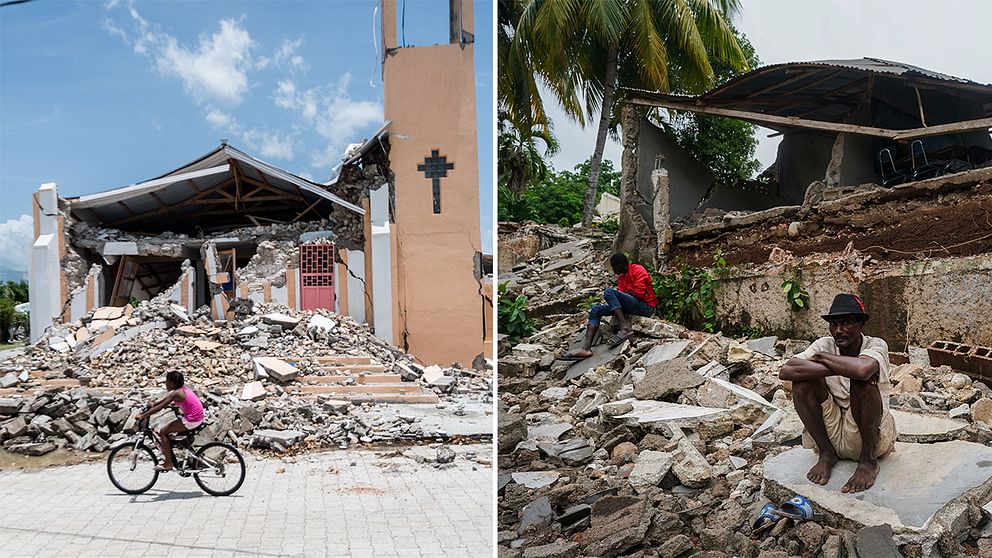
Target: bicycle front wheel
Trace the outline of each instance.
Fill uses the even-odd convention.
[[[140,494],[146,492],[156,483],[159,473],[155,468],[157,464],[157,459],[152,450],[143,444],[136,446],[132,443],[118,446],[111,451],[108,457],[107,466],[108,475],[113,485],[124,493],[131,494]]]
[[[198,485],[207,493],[214,496],[226,496],[232,494],[240,488],[244,481],[246,473],[246,467],[244,459],[238,450],[229,444],[218,442],[206,443],[195,452],[195,462],[191,468],[193,472],[193,476]]]

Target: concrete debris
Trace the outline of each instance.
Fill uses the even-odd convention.
[[[445,380],[441,388],[424,382],[415,359],[372,335],[368,326],[325,310],[299,311],[274,304],[247,304],[232,300],[235,318],[214,323],[206,306],[189,313],[188,322],[178,323],[171,300],[159,297],[131,306],[97,308],[74,323],[54,328],[36,344],[0,363],[0,447],[32,455],[67,447],[83,451],[103,451],[136,431],[135,415],[162,392],[165,372],[177,369],[204,404],[207,420],[200,439],[224,440],[245,448],[301,452],[363,444],[445,440],[453,436],[491,436],[491,421],[483,410],[491,404],[492,371],[461,368],[439,368]],[[161,413],[153,422],[173,420],[172,413]],[[62,341],[72,348],[63,350]]]
[[[585,333],[587,313],[582,308],[616,283],[607,264],[613,241],[599,232],[529,224],[500,225],[500,282],[507,282],[510,293],[528,296],[528,315],[537,321],[537,332],[514,346],[503,340],[499,347],[500,379],[498,464],[502,487],[498,495],[499,555],[658,556],[845,558],[857,556],[858,529],[888,523],[895,533],[887,539],[904,555],[934,558],[976,554],[984,515],[978,507],[992,499],[992,388],[957,368],[930,361],[926,349],[910,346],[905,353],[890,355],[893,393],[887,402],[898,425],[896,451],[883,459],[877,485],[862,494],[842,494],[839,489],[853,473],[855,462],[841,460],[825,488],[805,479],[815,457],[810,450],[796,448],[805,430],[792,402],[792,384],[778,379],[780,367],[813,340],[766,335],[742,338],[690,330],[656,317],[630,319],[636,335],[613,349],[604,343],[616,330],[605,318],[591,358],[574,363],[556,359],[577,347]],[[818,524],[783,521],[764,539],[749,537],[751,523],[765,502],[781,502],[797,494],[809,496],[828,519]],[[512,266],[503,265],[504,225],[514,246]],[[524,522],[520,510],[532,505]]]

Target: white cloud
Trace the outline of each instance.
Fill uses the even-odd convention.
[[[26,273],[28,268],[28,252],[34,236],[33,221],[32,216],[24,214],[16,219],[12,219],[0,224],[0,273],[7,275],[19,273]]]
[[[199,100],[211,99],[236,104],[240,102],[248,88],[247,70],[250,66],[250,52],[255,44],[248,32],[232,19],[225,19],[220,21],[220,30],[209,37],[202,35],[195,51],[182,45],[173,37],[165,35],[163,48],[154,55],[158,69],[164,74],[179,77],[188,93]]]
[[[205,117],[208,123],[213,127],[217,129],[222,129],[226,131],[234,131],[231,124],[235,124],[233,117],[228,114],[213,108],[209,108]]]
[[[258,150],[262,157],[284,160],[289,161],[294,159],[297,132],[282,133],[265,129],[254,128],[246,129],[231,115],[209,106],[205,115],[205,119],[214,129],[231,135],[241,141],[248,148],[252,150]]]
[[[258,58],[255,63],[255,68],[261,70],[271,67],[284,68],[294,72],[299,71],[304,73],[309,70],[309,66],[301,55],[295,54],[303,43],[302,39],[291,40],[284,39],[279,48],[270,56],[263,56]]]
[[[380,123],[383,118],[383,107],[378,101],[355,101],[347,94],[352,75],[348,71],[334,86],[317,86],[300,91],[294,82],[288,79],[280,81],[274,95],[274,102],[278,107],[299,112],[300,116],[323,138],[328,141],[324,149],[311,152],[311,166],[320,169],[327,169],[340,161],[345,145],[357,139],[355,135],[360,130],[372,124]]]

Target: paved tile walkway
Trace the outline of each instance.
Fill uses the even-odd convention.
[[[492,557],[493,521],[492,467],[472,461],[466,451],[490,459],[491,445],[459,446],[454,466],[440,468],[405,457],[365,450],[332,452],[296,458],[296,463],[248,457],[247,481],[234,496],[215,498],[202,492],[192,479],[172,474],[162,475],[154,488],[141,496],[129,496],[116,490],[107,477],[105,462],[23,471],[0,471],[0,556],[48,556],[269,557],[273,556]]]

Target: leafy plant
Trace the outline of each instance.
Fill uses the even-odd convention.
[[[584,300],[578,303],[577,306],[580,310],[588,310],[600,302],[600,297],[596,295],[591,294]]]
[[[522,193],[515,193],[505,186],[498,186],[498,217],[499,221],[505,221],[520,222],[531,218],[531,212],[527,201]]]
[[[675,271],[665,274],[658,273],[648,267],[659,303],[657,311],[660,316],[667,320],[708,332],[716,332],[716,311],[717,303],[715,285],[715,280],[727,265],[721,251],[714,254],[712,273],[707,269],[690,266],[681,261],[677,261]]]
[[[519,295],[511,300],[511,296],[508,290],[508,282],[498,284],[498,329],[499,333],[507,335],[511,344],[516,344],[523,338],[532,334],[536,328],[533,320],[527,317],[525,311],[528,301],[526,296]]]
[[[809,293],[802,287],[797,278],[784,280],[781,286],[783,292],[788,300],[793,311],[798,311],[808,309],[809,305]]]

